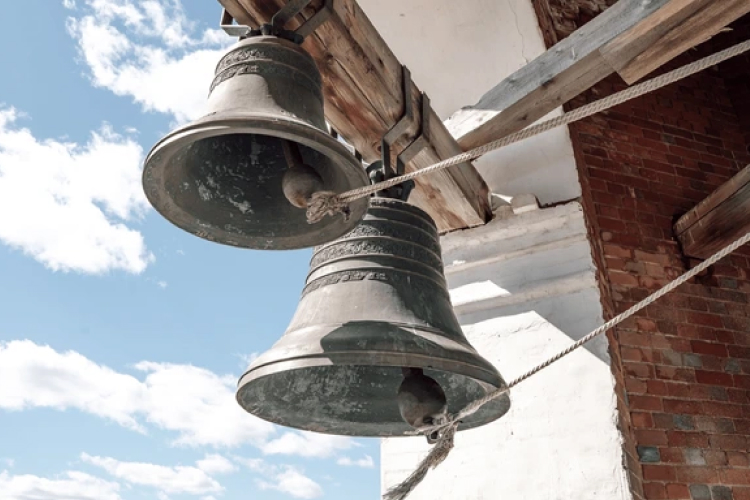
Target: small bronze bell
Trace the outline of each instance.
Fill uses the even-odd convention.
[[[208,102],[208,111],[205,116],[172,132],[154,146],[145,161],[143,183],[147,197],[158,212],[178,227],[208,240],[240,247],[259,249],[292,249],[310,247],[334,240],[354,228],[367,210],[367,199],[350,204],[350,217],[327,217],[315,224],[307,224],[305,204],[312,193],[321,190],[340,192],[368,185],[368,178],[360,161],[327,132],[324,116],[320,74],[312,57],[294,42],[275,36],[253,36],[236,44],[218,63]]]
[[[290,427],[333,434],[363,436],[400,436],[420,426],[435,423],[448,412],[456,412],[475,399],[506,385],[497,370],[473,349],[463,334],[452,309],[443,270],[436,224],[425,212],[405,202],[393,199],[372,198],[364,221],[344,237],[316,249],[300,304],[285,334],[269,351],[257,358],[240,380],[236,399],[245,410],[263,419]],[[505,396],[486,405],[465,420],[458,429],[467,429],[491,422],[509,411],[510,399]]]

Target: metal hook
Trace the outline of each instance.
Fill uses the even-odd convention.
[[[323,7],[294,31],[290,31],[283,28],[290,20],[298,15],[310,4],[312,0],[291,0],[272,17],[270,22],[257,28],[236,24],[234,18],[227,10],[223,8],[220,24],[221,29],[231,36],[242,38],[260,35],[272,35],[288,39],[299,44],[316,29],[330,18],[333,12],[333,0],[326,0]]]

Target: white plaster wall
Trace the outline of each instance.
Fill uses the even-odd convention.
[[[581,190],[570,135],[567,127],[561,127],[490,153],[476,160],[474,164],[493,192],[511,196],[527,193],[535,194],[542,206],[575,199],[581,196]],[[561,114],[559,110],[551,114],[544,119]]]
[[[438,115],[445,119],[460,108],[475,104],[485,92],[546,50],[530,0],[359,0],[360,5],[401,62],[409,67],[416,84],[430,96],[431,102]],[[533,193],[543,205],[570,200],[581,194],[567,128],[561,128],[485,156],[475,163],[493,192],[509,195]]]
[[[358,0],[358,2],[400,61],[410,68],[414,82],[430,96],[434,108],[441,118],[446,119],[458,108],[476,103],[484,93],[504,78],[543,52],[545,48],[531,2],[527,0]]]
[[[493,500],[619,500],[631,498],[623,465],[621,438],[616,426],[617,410],[605,339],[598,339],[519,385],[511,392],[511,411],[495,423],[476,429],[458,433],[453,453],[414,492],[410,499]],[[581,207],[577,202],[553,208],[529,212],[477,228],[444,236],[442,243],[447,276],[455,308],[468,339],[482,355],[495,364],[508,382],[562,349],[602,323],[602,314]],[[383,491],[406,478],[429,449],[424,438],[390,438],[382,441],[381,475]]]

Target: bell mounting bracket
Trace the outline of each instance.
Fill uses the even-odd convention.
[[[419,153],[430,145],[429,130],[429,117],[432,111],[429,97],[423,91],[420,96],[421,104],[420,102],[421,112],[420,133],[409,146],[404,149],[399,156],[399,160],[406,164],[413,160]]]
[[[224,7],[221,18],[220,26],[228,35],[238,37],[242,39],[254,36],[269,35],[275,36],[289,40],[299,44],[330,17],[333,11],[333,0],[326,0],[322,8],[295,30],[287,30],[283,27],[304,9],[313,0],[290,0],[272,17],[271,21],[256,28],[235,23],[234,17]]]
[[[402,116],[383,137],[381,143],[381,160],[370,165],[367,170],[373,183],[389,179],[395,176],[399,176],[405,174],[405,165],[429,145],[429,130],[428,123],[431,110],[429,97],[424,92],[420,93],[421,120],[419,135],[396,156],[396,165],[395,172],[391,165],[391,148],[394,142],[405,133],[414,119],[413,102],[411,89],[413,84],[410,71],[406,66],[402,66],[402,87],[404,107],[404,112]],[[400,199],[406,201],[415,184],[412,179],[377,193],[377,196]]]

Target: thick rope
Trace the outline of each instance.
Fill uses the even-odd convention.
[[[507,386],[490,393],[483,397],[472,402],[456,414],[449,417],[446,423],[440,426],[436,426],[420,429],[418,434],[426,434],[436,431],[440,432],[441,436],[430,452],[411,475],[400,484],[391,489],[383,496],[383,500],[404,500],[424,478],[431,468],[435,468],[446,459],[454,445],[454,436],[460,421],[476,412],[485,404],[506,394],[514,387],[582,346],[596,337],[604,333],[635,314],[691,279],[750,241],[750,232],[743,236],[643,300],[608,321],[564,350],[510,382]]]
[[[333,192],[327,191],[320,191],[313,194],[308,201],[307,219],[309,224],[317,223],[327,215],[333,216],[339,213],[343,214],[344,220],[348,220],[350,216],[350,210],[348,204],[340,200],[338,196]]]
[[[347,191],[338,195],[332,192],[323,192],[315,193],[308,204],[307,214],[308,222],[312,224],[321,220],[327,214],[331,215],[339,212],[341,208],[356,200],[409,180],[470,161],[502,147],[518,142],[560,126],[569,124],[671,84],[750,50],[750,40],[749,40],[660,76],[628,88],[605,98],[583,106],[560,116],[540,123],[432,165],[379,183]]]

